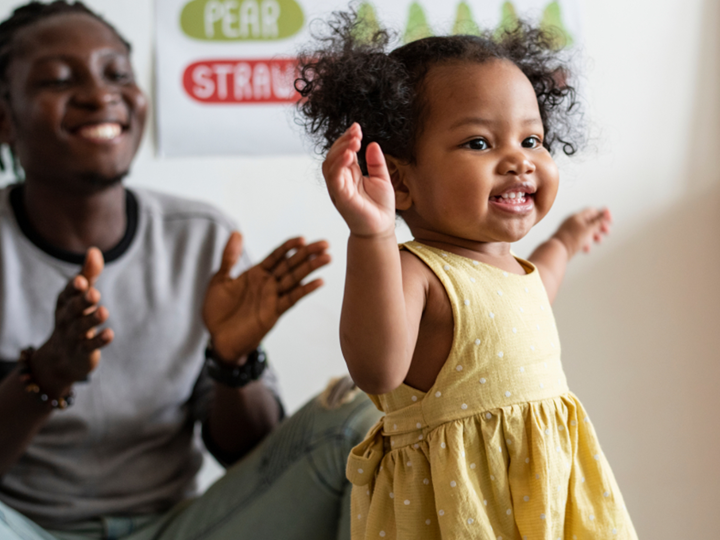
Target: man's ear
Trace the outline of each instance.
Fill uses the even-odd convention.
[[[12,114],[10,109],[10,105],[7,99],[8,98],[0,97],[0,144],[9,144],[12,148],[14,141],[14,126],[12,120]]]
[[[392,156],[386,154],[385,159],[395,193],[395,201],[396,210],[401,211],[408,210],[412,205],[412,197],[407,184],[407,164],[400,160]]]

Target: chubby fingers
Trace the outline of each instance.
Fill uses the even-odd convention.
[[[584,252],[589,252],[593,242],[597,243],[601,243],[605,237],[611,232],[612,216],[608,208],[602,208],[600,209],[592,209],[592,214],[588,222],[591,231],[591,238],[583,247]]]
[[[374,142],[369,144],[366,153],[366,159],[368,174],[370,176],[379,178],[387,182],[391,182],[390,176],[384,155],[378,143]]]
[[[323,167],[323,171],[325,171],[325,162],[329,165],[335,163],[338,159],[343,160],[350,156],[350,152],[356,153],[360,150],[362,139],[362,131],[358,123],[353,123],[333,144],[327,154],[325,160]]]
[[[362,132],[359,124],[354,123],[343,135],[334,142],[323,163],[322,170],[326,181],[332,182],[338,177],[341,170],[357,163],[357,152],[360,150],[362,141]]]

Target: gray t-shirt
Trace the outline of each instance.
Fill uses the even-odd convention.
[[[219,266],[222,250],[234,226],[231,221],[209,205],[134,188],[128,195],[128,231],[119,245],[106,253],[106,266],[96,285],[110,314],[108,325],[115,331],[114,341],[103,350],[101,362],[87,383],[75,384],[76,403],[65,411],[55,411],[19,461],[0,480],[0,500],[46,527],[59,528],[64,524],[105,515],[130,515],[160,512],[195,493],[195,477],[203,461],[194,424],[204,419],[213,384],[202,374],[203,350],[208,337],[201,320],[201,306],[210,277]],[[0,358],[7,369],[25,347],[41,345],[51,335],[56,297],[80,267],[81,257],[54,249],[37,237],[21,212],[13,212],[21,193],[13,185],[0,191]],[[278,395],[274,376],[269,371],[264,381]],[[244,254],[239,269],[250,266]]]

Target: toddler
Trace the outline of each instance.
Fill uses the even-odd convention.
[[[387,52],[389,34],[381,30],[368,39],[352,14],[337,14],[317,49],[304,56],[296,86],[304,98],[299,107],[308,131],[327,153],[322,169],[332,201],[350,228],[340,334],[343,353],[352,377],[386,415],[349,457],[347,473],[352,483],[352,533],[354,539],[459,539],[536,540],[637,539],[634,529],[585,409],[568,388],[560,358],[560,345],[551,307],[570,259],[609,233],[611,217],[607,209],[587,209],[572,216],[525,261],[512,254],[511,247],[550,211],[560,182],[552,154],[558,147],[570,155],[578,148],[577,103],[550,34],[523,24],[500,35],[429,37]],[[396,213],[406,222],[415,239],[398,247],[394,230]]]

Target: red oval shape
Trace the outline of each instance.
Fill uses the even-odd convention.
[[[183,76],[183,85],[186,92],[192,99],[202,103],[237,104],[260,104],[295,103],[301,98],[293,86],[298,72],[296,58],[273,58],[271,59],[238,59],[202,60],[189,65],[185,70]]]

